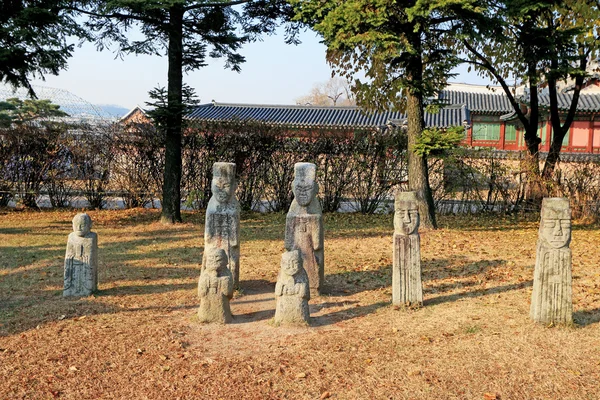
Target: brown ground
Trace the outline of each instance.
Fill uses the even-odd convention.
[[[134,210],[91,212],[100,243],[100,293],[87,299],[66,300],[61,297],[64,250],[73,212],[6,212],[0,215],[0,399],[107,399],[382,399],[599,399],[600,391],[600,228],[574,224],[573,257],[575,327],[545,327],[530,322],[528,316],[538,223],[504,219],[444,218],[440,230],[422,233],[422,253],[426,305],[417,311],[391,307],[391,216],[326,215],[326,280],[331,294],[311,300],[311,328],[276,328],[268,323],[274,313],[273,291],[283,245],[284,215],[246,215],[242,222],[241,292],[232,303],[235,324],[202,326],[194,316],[198,302],[195,291],[202,251],[203,214],[186,214],[188,223],[171,227],[159,225],[155,211]]]

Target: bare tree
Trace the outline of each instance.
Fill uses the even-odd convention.
[[[337,106],[351,106],[356,104],[354,96],[351,90],[350,84],[346,79],[339,77],[333,77],[326,82],[315,84],[308,95],[300,97],[296,99],[296,104],[301,105]]]

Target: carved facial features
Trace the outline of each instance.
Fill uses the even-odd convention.
[[[417,229],[419,225],[419,217],[417,204],[415,202],[407,201],[400,201],[398,203],[395,217],[396,229],[402,233],[406,235],[414,233]]]
[[[212,192],[216,199],[220,203],[226,203],[230,201],[232,197],[235,190],[234,182],[230,179],[222,177],[213,178],[212,182],[211,187]]]
[[[305,181],[294,181],[293,191],[295,198],[299,205],[304,207],[308,206],[316,194],[315,185],[314,181],[303,180]]]
[[[224,250],[218,249],[209,254],[208,256],[207,269],[210,271],[217,271],[223,268],[227,268],[227,256]]]
[[[299,250],[295,250],[286,252],[282,255],[281,264],[281,268],[285,275],[292,276],[296,275],[299,271],[301,267],[301,256]]]
[[[544,241],[551,247],[556,249],[564,247],[569,243],[571,236],[571,222],[569,218],[544,217],[541,222],[541,235]]]
[[[73,227],[73,231],[75,232],[77,236],[84,237],[91,232],[92,223],[91,219],[88,215],[84,213],[85,214],[77,214],[73,219],[72,223]]]

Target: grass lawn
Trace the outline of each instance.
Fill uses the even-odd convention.
[[[442,217],[440,230],[420,232],[425,306],[417,310],[391,307],[392,216],[325,215],[325,269],[328,294],[310,300],[312,325],[304,328],[274,327],[269,322],[276,306],[273,293],[283,246],[285,214],[247,214],[242,216],[241,289],[232,302],[235,323],[228,325],[202,325],[196,319],[196,287],[203,247],[203,213],[185,214],[186,224],[166,226],[157,223],[158,213],[152,210],[90,211],[99,240],[99,293],[84,299],[62,299],[64,250],[74,212],[0,212],[0,399],[326,399],[600,399],[600,227],[574,224],[572,241],[575,326],[549,327],[532,323],[528,317],[538,222],[509,218]]]

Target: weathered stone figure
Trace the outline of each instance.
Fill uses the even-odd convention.
[[[98,248],[97,233],[91,232],[92,224],[92,219],[85,213],[79,213],[73,219],[73,232],[69,233],[64,266],[64,285],[63,296],[68,297],[74,296],[78,297],[90,295],[97,290]]]
[[[240,205],[234,193],[237,187],[236,176],[236,167],[234,163],[217,162],[213,164],[213,174],[211,188],[212,194],[206,210],[204,243],[205,247],[204,255],[213,249],[219,248],[225,250],[228,260],[228,267],[232,275],[234,288],[239,287],[239,268],[240,246],[239,238],[240,224]],[[203,259],[203,266],[206,260]]]
[[[572,294],[571,251],[569,247],[571,239],[571,213],[568,198],[544,198],[542,203],[541,218],[538,241],[530,315],[534,321],[548,324],[553,323],[572,323]]]
[[[419,223],[419,217],[417,201],[415,192],[397,192],[395,200],[393,260],[392,289],[392,301],[394,305],[409,305],[420,306],[423,302],[423,294],[421,276],[420,249],[420,239],[418,231]]]
[[[294,179],[292,186],[294,197],[286,217],[285,248],[288,251],[296,249],[300,251],[302,258],[302,264],[308,276],[311,294],[320,294],[323,287],[324,275],[324,247],[322,211],[316,195],[318,191],[318,185],[316,181],[316,165],[311,163],[296,163]]]
[[[302,258],[299,250],[294,250],[283,253],[281,261],[281,267],[275,288],[276,304],[276,311],[274,319],[275,325],[286,324],[308,324],[310,319],[308,301],[310,299],[309,280],[305,270],[302,265]]]
[[[230,270],[227,267],[228,262],[225,250],[221,249],[214,249],[209,252],[206,257],[207,264],[203,267],[199,280],[198,291],[200,299],[200,304],[198,314],[200,322],[207,323],[213,322],[228,323],[232,321],[232,316],[229,301],[232,297],[233,293],[233,281]]]

